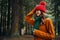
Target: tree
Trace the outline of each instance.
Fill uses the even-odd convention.
[[[12,21],[12,28],[11,32],[12,36],[20,35],[18,33],[19,21],[19,11],[20,7],[18,3],[18,0],[12,0],[12,18],[13,16]]]

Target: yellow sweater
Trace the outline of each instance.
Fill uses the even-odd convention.
[[[34,30],[34,35],[36,35],[34,38],[34,40],[54,40],[55,36],[54,27],[51,19],[49,18],[45,18],[45,24],[43,24],[39,26],[39,30]],[[25,17],[25,21],[30,24],[33,25],[34,25],[34,19],[32,17],[34,13],[34,8],[32,11],[28,13]]]

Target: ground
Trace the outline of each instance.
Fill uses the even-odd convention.
[[[15,37],[5,37],[1,36],[0,39],[1,40],[33,40],[33,36],[29,35],[23,35],[25,36]]]
[[[23,35],[25,36],[15,37],[6,37],[0,36],[0,40],[33,40],[34,39],[33,36],[29,35]],[[56,39],[54,40],[59,40],[60,38],[60,36],[56,36]]]

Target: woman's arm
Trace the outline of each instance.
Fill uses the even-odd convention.
[[[35,9],[34,9],[28,13],[25,17],[25,21],[30,24],[33,25],[34,25],[34,19],[32,17],[34,13]]]
[[[55,37],[54,27],[52,22],[51,19],[46,20],[49,22],[49,31],[48,29],[49,33],[44,32],[39,30],[34,30],[34,35],[35,35],[42,38],[49,39],[54,39]]]

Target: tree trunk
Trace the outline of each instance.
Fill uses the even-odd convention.
[[[18,29],[19,25],[18,27],[19,23],[19,9],[18,0],[12,0],[12,18],[13,16],[12,23],[12,32],[10,32],[14,35],[17,35]]]

